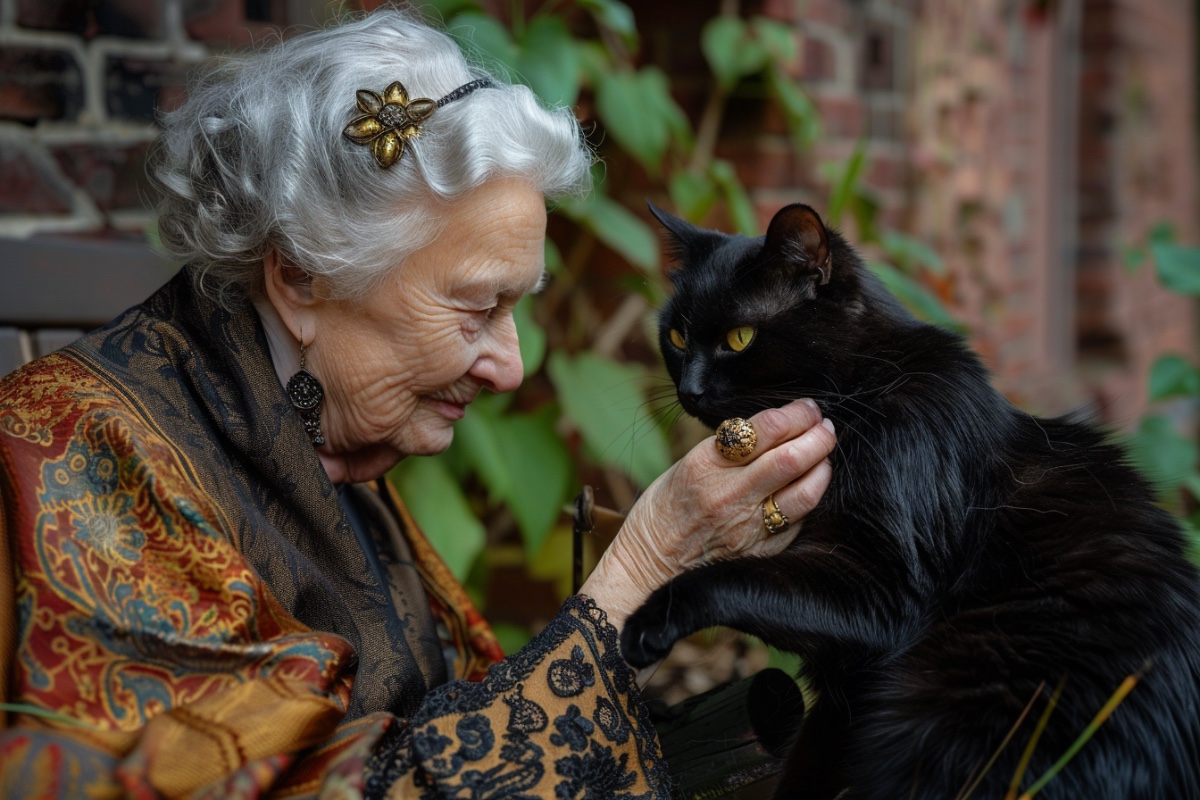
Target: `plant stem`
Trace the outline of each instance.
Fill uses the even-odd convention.
[[[707,169],[713,158],[728,98],[729,92],[717,83],[708,96],[697,131],[696,143],[688,167],[688,171],[699,174]],[[734,17],[739,15],[738,0],[721,0],[720,15]]]
[[[87,728],[89,726],[81,721],[63,714],[28,704],[20,703],[0,703],[0,712],[16,713],[39,717],[75,727]]]
[[[520,41],[524,35],[525,23],[524,0],[510,0],[510,23],[514,40]]]
[[[964,792],[960,793],[956,800],[968,800],[990,770],[1009,743],[1031,710],[1033,705],[1044,689],[1045,685],[1044,680],[1035,691],[1025,707],[996,750],[985,765],[980,773]]]
[[[1037,744],[1048,723],[1049,719],[1055,708],[1067,681],[1067,675],[1064,674],[1060,680],[1037,724],[1025,748],[1004,800],[1016,800],[1021,780],[1024,776]]]
[[[1126,677],[1122,683],[1076,740],[1060,758],[1021,796],[1019,800],[1030,800],[1066,766],[1105,722],[1116,708],[1139,683],[1148,665],[1138,672]]]

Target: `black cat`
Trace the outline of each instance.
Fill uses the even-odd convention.
[[[802,657],[806,676],[819,693],[790,756],[777,798],[953,799],[997,749],[1029,702],[1032,711],[971,796],[977,800],[1002,799],[1037,720],[1061,679],[1065,687],[1026,773],[1025,788],[1063,754],[1128,675],[1144,671],[1144,677],[1080,753],[1037,796],[1043,800],[1135,800],[1200,798],[1200,574],[1185,557],[1185,537],[1117,447],[1079,420],[1036,418],[1014,407],[989,385],[987,371],[957,334],[917,321],[883,288],[844,239],[806,206],[792,204],[776,214],[765,237],[752,239],[704,230],[651,207],[670,234],[681,267],[670,274],[676,291],[661,313],[661,346],[683,408],[710,426],[807,396],[815,399],[839,432],[832,484],[792,545],[779,557],[731,559],[692,569],[658,590],[623,627],[622,651],[638,667],[661,659],[676,640],[706,626],[729,625]]]

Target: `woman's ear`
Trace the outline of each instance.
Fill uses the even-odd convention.
[[[317,311],[320,301],[313,293],[313,277],[299,267],[290,263],[276,250],[272,249],[263,258],[264,279],[263,284],[265,295],[279,317],[297,342],[306,344],[312,341],[317,333]]]

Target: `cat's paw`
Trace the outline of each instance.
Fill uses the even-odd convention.
[[[642,608],[626,621],[621,634],[621,644],[622,654],[627,663],[638,669],[654,664],[664,658],[670,651],[674,643],[679,637],[668,621],[653,618]]]

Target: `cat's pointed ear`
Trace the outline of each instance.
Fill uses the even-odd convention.
[[[828,232],[818,214],[811,207],[801,204],[792,204],[778,211],[769,224],[764,247],[769,252],[777,253],[794,266],[805,272],[819,272],[821,285],[829,283],[832,275],[831,257]]]
[[[692,259],[700,258],[711,252],[722,241],[722,234],[696,226],[681,218],[677,217],[647,201],[647,206],[653,215],[669,234],[668,247],[673,258],[685,265]]]
[[[647,205],[651,213],[666,230],[676,239],[685,242],[698,235],[702,232],[700,229],[683,219],[675,216],[647,200]]]

